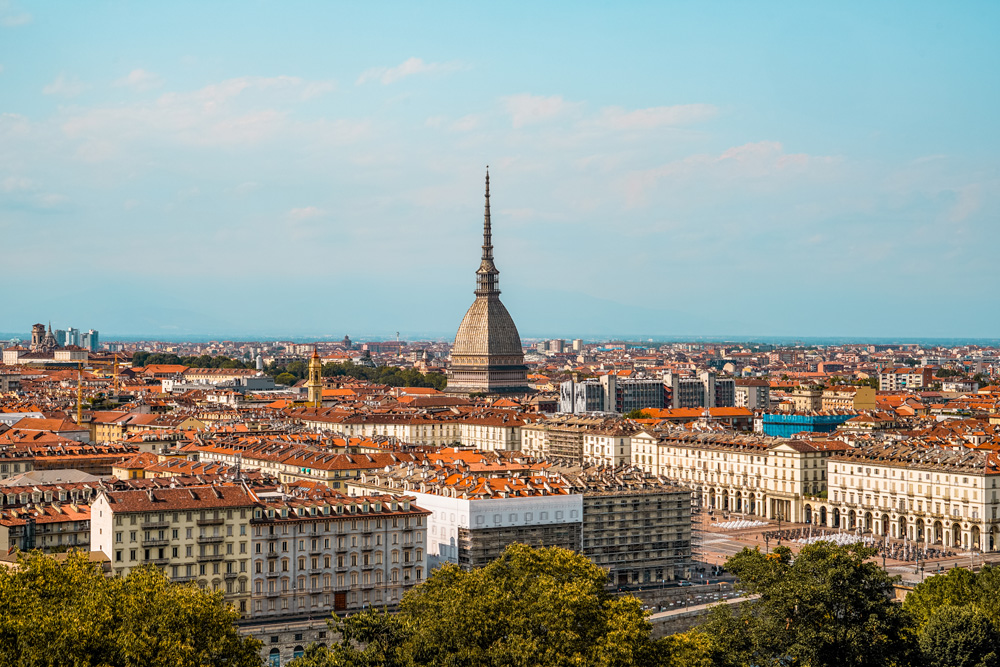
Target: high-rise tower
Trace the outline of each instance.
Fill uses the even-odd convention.
[[[520,337],[511,317],[499,298],[498,278],[499,272],[494,264],[490,210],[489,174],[487,168],[482,254],[480,266],[476,273],[475,301],[468,310],[458,330],[451,354],[447,392],[457,394],[483,393],[487,394],[508,393],[524,393],[529,392]]]

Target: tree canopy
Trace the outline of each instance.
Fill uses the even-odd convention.
[[[497,560],[483,568],[467,571],[450,564],[437,569],[426,582],[405,594],[395,618],[372,610],[337,623],[345,640],[329,649],[313,648],[294,667],[363,666],[381,664],[403,667],[542,666],[585,665],[594,667],[672,665],[673,649],[692,660],[675,664],[696,665],[695,656],[707,654],[699,640],[654,640],[639,600],[631,596],[614,597],[605,592],[606,573],[579,554],[556,547],[537,549],[514,543]]]
[[[205,354],[197,356],[180,356],[170,353],[152,353],[144,351],[138,351],[133,354],[131,363],[133,367],[137,367],[158,364],[184,365],[193,368],[233,368],[242,369],[254,367],[253,363],[230,358],[224,355],[214,356]]]
[[[964,606],[943,606],[934,611],[920,636],[919,645],[927,667],[997,667],[1000,663],[1000,657],[997,652],[1000,644],[1000,634],[981,609],[972,605]]]
[[[18,569],[0,568],[0,663],[20,667],[75,665],[78,666],[149,667],[224,665],[235,667],[260,665],[259,641],[239,635],[235,625],[240,613],[223,604],[222,594],[202,591],[192,584],[172,584],[156,567],[137,568],[125,577],[108,577],[82,552],[71,552],[63,561],[37,552],[20,556]]]
[[[745,549],[728,560],[725,568],[737,576],[747,593],[759,597],[743,603],[735,610],[728,605],[716,607],[702,630],[710,639],[716,665],[806,665],[813,667],[849,665],[861,667],[901,666],[915,664],[916,654],[915,637],[909,615],[893,597],[893,581],[879,566],[866,560],[875,555],[875,550],[858,545],[836,546],[826,541],[802,547],[795,559],[788,547],[778,547],[768,556],[757,550]]]
[[[986,565],[977,573],[961,568],[954,568],[944,574],[930,577],[918,585],[906,597],[904,606],[922,629],[928,623],[936,610],[948,606],[970,606],[981,610],[995,627],[1000,628],[1000,568]]]

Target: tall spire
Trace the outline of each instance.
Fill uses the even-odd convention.
[[[488,165],[486,169],[485,188],[484,230],[484,242],[482,247],[483,251],[482,260],[493,260],[493,253],[491,230],[489,178]]]
[[[487,165],[485,187],[485,198],[483,240],[481,264],[477,272],[477,288],[474,293],[478,296],[495,296],[500,294],[497,284],[499,271],[494,266],[489,196],[489,174]]]

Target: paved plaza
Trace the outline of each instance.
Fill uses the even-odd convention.
[[[880,536],[797,523],[770,521],[758,517],[733,514],[726,515],[716,512],[713,516],[701,511],[695,519],[695,529],[700,531],[700,538],[694,549],[694,559],[705,567],[710,576],[710,567],[723,565],[728,558],[747,547],[768,551],[779,545],[786,546],[797,552],[807,543],[826,540],[841,544],[862,541],[879,549],[879,556],[872,560],[881,563],[890,574],[900,576],[904,582],[915,583],[928,576],[957,566],[977,568],[986,563],[1000,562],[1000,554],[984,554],[962,550],[944,549],[939,544],[926,547],[902,540],[886,539]]]

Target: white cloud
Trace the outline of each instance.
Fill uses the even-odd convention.
[[[31,180],[24,177],[11,176],[4,179],[0,184],[0,189],[8,193],[34,190],[36,186]]]
[[[49,193],[38,196],[38,203],[42,208],[49,209],[59,208],[68,202],[68,198],[62,195],[53,193]]]
[[[785,153],[782,143],[774,141],[759,141],[732,147],[717,155],[697,154],[650,169],[630,172],[624,179],[625,197],[629,206],[645,204],[646,194],[668,182],[682,188],[693,180],[701,183],[728,184],[756,182],[763,183],[769,188],[776,188],[788,178],[804,174],[819,173],[816,169],[826,167],[838,162],[838,158],[827,156],[817,156],[801,153]]]
[[[446,129],[453,132],[468,132],[482,127],[484,123],[484,117],[477,114],[469,114],[452,121],[447,116],[432,116],[425,119],[424,124],[425,127],[437,129]]]
[[[138,91],[146,91],[160,87],[163,83],[162,78],[154,73],[141,69],[134,69],[129,74],[115,82],[116,86],[128,87]]]
[[[614,130],[647,130],[665,126],[686,125],[703,121],[717,115],[717,109],[711,104],[687,104],[680,105],[653,107],[628,111],[621,107],[608,107],[603,109],[597,123]]]
[[[356,81],[357,86],[377,79],[384,85],[391,84],[406,77],[417,74],[447,73],[469,69],[467,65],[454,61],[450,62],[428,63],[419,58],[411,57],[395,67],[374,67],[363,72]]]
[[[13,3],[8,0],[0,0],[0,25],[7,27],[16,27],[26,25],[32,21],[32,15],[17,8]]]
[[[955,188],[955,202],[947,215],[948,222],[957,223],[963,222],[976,213],[982,208],[982,187],[977,183]]]
[[[289,218],[294,221],[300,221],[320,217],[325,215],[325,211],[314,206],[306,206],[308,207],[296,208],[292,208],[288,213]]]
[[[233,193],[239,196],[245,196],[250,194],[259,188],[259,183],[252,181],[248,181],[239,184],[232,189]]]
[[[519,128],[532,124],[551,120],[582,108],[582,103],[566,101],[562,96],[540,96],[528,94],[517,94],[501,98],[507,113],[511,116],[513,128]]]
[[[80,94],[86,89],[86,85],[81,82],[75,77],[67,77],[64,73],[60,73],[53,82],[45,86],[42,90],[43,94],[50,95],[57,95],[67,97],[73,97]]]
[[[92,162],[105,161],[120,153],[122,144],[141,141],[156,142],[168,138],[183,144],[203,146],[239,146],[267,140],[291,128],[304,132],[308,125],[315,143],[340,143],[362,132],[368,125],[355,123],[321,121],[293,123],[288,119],[296,104],[333,89],[331,81],[306,81],[298,77],[280,76],[276,77],[242,77],[225,80],[192,91],[166,92],[154,100],[122,105],[70,110],[70,115],[60,120],[63,131],[70,139],[79,140],[77,157]],[[146,85],[150,78],[142,73],[122,80],[122,85],[129,85],[129,80],[138,85]]]

